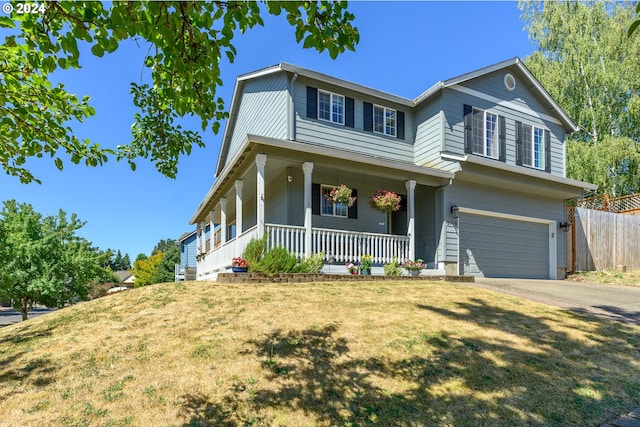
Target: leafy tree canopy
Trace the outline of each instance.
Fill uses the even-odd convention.
[[[175,124],[183,116],[199,116],[203,131],[218,131],[222,120],[227,117],[223,100],[215,95],[217,87],[221,85],[220,62],[223,56],[232,63],[237,53],[232,43],[234,36],[263,23],[261,14],[285,15],[295,30],[295,37],[305,47],[328,52],[333,59],[346,49],[354,50],[360,35],[352,23],[354,16],[348,12],[346,2],[315,1],[208,2],[196,1],[114,1],[107,6],[101,2],[89,1],[44,2],[44,14],[16,14],[0,17],[0,26],[9,32],[0,48],[0,164],[5,171],[26,183],[39,180],[23,165],[29,157],[49,156],[62,171],[64,154],[70,155],[70,162],[96,166],[107,161],[110,156],[126,160],[134,170],[137,157],[150,158],[160,172],[169,177],[176,177],[179,156],[190,153],[193,146],[205,146],[199,134]],[[79,98],[67,92],[62,84],[52,85],[49,77],[54,71],[81,67],[79,43],[89,43],[93,54],[99,57],[115,51],[121,42],[131,38],[149,47],[143,64],[150,72],[150,83],[131,83],[133,102],[137,109],[132,127],[132,142],[112,148],[101,147],[98,143],[76,138],[69,123],[84,120],[95,114],[88,97]]]
[[[530,36],[538,45],[538,49],[525,60],[526,65],[560,105],[579,126],[579,131],[568,138],[567,173],[569,177],[589,181],[599,185],[599,192],[605,192],[615,196],[637,191],[640,180],[637,165],[640,135],[640,45],[628,37],[628,30],[633,20],[635,4],[625,2],[598,1],[586,2],[545,2],[531,1],[520,3],[526,28]],[[588,159],[598,159],[596,163],[584,163]]]
[[[133,274],[135,278],[135,287],[147,286],[156,283],[156,279],[158,275],[158,269],[164,255],[162,251],[157,251],[146,259],[139,259],[134,262]]]
[[[86,299],[91,284],[102,281],[113,281],[112,273],[102,266],[109,255],[91,247],[90,242],[75,233],[84,225],[73,213],[70,218],[62,209],[56,216],[43,216],[35,211],[31,205],[18,203],[14,200],[4,202],[0,215],[0,300],[11,300],[15,309],[20,310],[25,320],[29,309],[36,303],[52,307],[61,307],[77,299]]]

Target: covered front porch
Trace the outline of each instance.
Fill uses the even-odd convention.
[[[241,256],[250,239],[267,235],[268,248],[282,246],[300,259],[322,252],[324,256],[326,273],[347,273],[345,263],[356,263],[365,255],[373,256],[374,274],[382,271],[381,266],[395,259],[400,260],[422,258],[432,269],[438,265],[435,259],[436,233],[436,189],[448,181],[446,176],[425,177],[425,173],[433,170],[405,164],[397,165],[385,162],[356,162],[319,154],[314,156],[271,145],[255,144],[247,147],[215,183],[194,217],[197,221],[197,279],[202,280],[215,279],[219,273],[230,271],[232,258]],[[322,204],[323,191],[327,186],[345,183],[357,192],[358,204],[347,212],[329,212]],[[383,214],[370,208],[367,203],[372,190],[384,188],[403,196],[402,210],[389,215]],[[215,230],[207,234],[206,229]]]

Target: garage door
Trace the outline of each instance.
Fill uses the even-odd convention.
[[[463,274],[484,277],[504,277],[549,279],[549,226],[545,224],[461,213],[459,217],[459,261]]]

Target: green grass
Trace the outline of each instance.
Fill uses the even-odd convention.
[[[617,270],[598,270],[600,271],[580,272],[576,274],[570,275],[567,279],[571,281],[582,282],[605,284],[610,284],[628,286],[640,286],[640,270],[635,270],[622,272]]]
[[[2,425],[39,426],[151,426],[327,426],[518,425],[597,426],[640,405],[640,366],[640,327],[584,316],[513,297],[458,284],[401,281],[286,285],[220,285],[212,283],[161,284],[137,289],[67,308],[0,330],[0,418]]]

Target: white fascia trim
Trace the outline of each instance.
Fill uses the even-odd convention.
[[[463,162],[467,161],[468,157],[468,155],[460,155],[443,152],[440,153],[442,159],[451,160],[462,162]]]
[[[517,215],[503,213],[476,209],[462,207],[458,207],[458,212],[461,213],[504,219],[548,225],[549,259],[549,276],[551,280],[557,280],[557,242],[556,238],[557,222],[553,220]]]
[[[539,113],[533,110],[510,101],[505,101],[487,94],[463,86],[457,85],[450,86],[450,89],[485,100],[498,105],[521,112],[525,114],[535,116],[541,119],[553,122],[564,127],[564,124],[557,118],[543,113]]]

